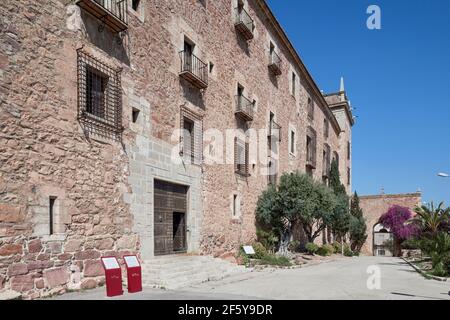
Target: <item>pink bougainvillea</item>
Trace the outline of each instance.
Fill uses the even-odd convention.
[[[408,208],[397,205],[393,206],[380,218],[379,222],[384,226],[390,229],[390,230],[398,240],[405,240],[419,235],[420,231],[419,227],[414,224],[405,223],[413,217],[411,210]]]

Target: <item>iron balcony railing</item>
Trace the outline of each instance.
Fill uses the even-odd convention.
[[[181,63],[181,70],[180,75],[188,81],[197,87],[201,89],[207,88],[208,84],[208,68],[206,63],[205,63],[193,54],[185,50],[179,52]]]
[[[246,11],[244,8],[235,8],[235,26],[238,31],[242,33],[242,34],[245,38],[247,40],[253,39],[254,21]]]
[[[272,53],[271,51],[270,58],[269,67],[272,72],[276,75],[280,75],[281,73],[281,58],[273,51]]]
[[[269,122],[269,131],[268,136],[271,137],[275,137],[279,140],[277,141],[281,141],[281,126],[273,120]]]
[[[75,3],[98,19],[104,24],[108,26],[115,32],[120,32],[125,31],[128,27],[128,23],[127,6],[128,8],[127,0],[79,0]]]
[[[247,98],[242,95],[238,95],[234,98],[236,98],[236,109],[235,113],[242,118],[247,121],[252,121],[253,119],[253,102],[251,101]]]

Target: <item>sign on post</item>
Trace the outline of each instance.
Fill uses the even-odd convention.
[[[121,269],[119,264],[116,258],[108,256],[109,257],[101,257],[102,264],[104,268],[105,272],[106,284],[106,288],[107,296],[110,297],[121,295],[123,294]]]
[[[136,255],[125,255],[127,256],[123,256],[124,262],[125,261],[127,272],[128,288],[128,292],[130,293],[134,293],[142,291],[142,275],[141,266],[138,259]]]

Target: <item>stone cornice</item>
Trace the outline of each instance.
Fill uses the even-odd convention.
[[[360,200],[361,199],[371,199],[390,198],[413,198],[417,197],[421,198],[422,194],[421,192],[417,192],[415,193],[395,194],[388,194],[372,195],[358,196]]]
[[[313,89],[315,95],[321,102],[322,106],[326,106],[326,112],[335,130],[339,133],[342,131],[334,115],[330,109],[322,93],[304,64],[296,50],[289,39],[286,33],[275,17],[269,6],[267,4],[265,0],[256,0],[262,10],[266,16],[268,20],[272,25],[285,46],[288,50],[296,62],[299,68],[307,82],[309,87]]]

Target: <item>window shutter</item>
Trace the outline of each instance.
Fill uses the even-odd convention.
[[[249,172],[250,172],[249,169],[249,144],[247,141],[245,144],[245,173],[248,177],[250,175]]]

